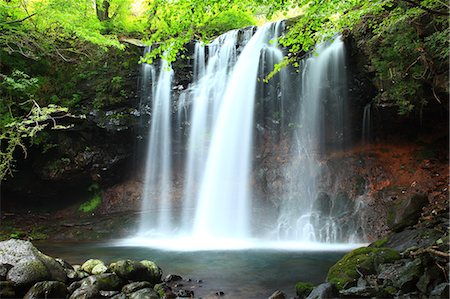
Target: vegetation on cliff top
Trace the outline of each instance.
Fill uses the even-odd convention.
[[[333,36],[336,32],[352,30],[359,39],[357,43],[368,58],[367,70],[374,74],[374,83],[380,91],[375,101],[380,105],[395,105],[401,115],[421,110],[430,100],[445,105],[448,94],[448,6],[444,1],[386,0],[369,1],[365,0],[327,1],[293,0],[187,0],[179,1],[157,0],[81,0],[73,1],[51,0],[11,0],[0,3],[0,176],[2,180],[10,170],[15,148],[25,148],[27,140],[41,130],[43,124],[75,107],[83,106],[85,99],[79,93],[80,76],[90,77],[94,71],[85,67],[102,55],[126,48],[122,41],[129,37],[138,38],[152,45],[152,51],[142,60],[148,62],[161,56],[172,62],[179,57],[184,57],[185,46],[191,39],[200,39],[206,42],[225,31],[262,22],[294,12],[299,14],[280,42],[289,49],[289,54],[279,68],[289,63],[294,63],[317,43]],[[94,107],[101,109],[111,98],[98,96]],[[37,120],[33,119],[33,107],[48,114]],[[120,85],[114,97],[126,99],[126,91]],[[115,82],[109,77],[111,86],[122,81],[116,76]],[[68,71],[68,64],[75,65]],[[26,126],[18,125],[25,120]]]

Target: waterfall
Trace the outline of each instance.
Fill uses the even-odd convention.
[[[171,205],[170,191],[172,186],[171,155],[171,90],[173,71],[169,66],[166,61],[162,60],[157,81],[155,79],[156,73],[154,67],[146,64],[143,65],[143,74],[144,78],[151,78],[152,88],[143,88],[143,95],[144,99],[149,99],[149,93],[151,93],[152,109],[151,121],[148,139],[142,206],[141,210],[145,212],[152,210],[158,210],[158,215],[156,218],[150,217],[145,213],[142,214],[140,222],[139,234],[144,235],[155,230],[161,233],[170,231]]]
[[[371,105],[370,103],[366,105],[365,106],[363,112],[362,134],[362,138],[361,138],[363,143],[368,143],[370,142],[372,137],[371,134],[372,127],[371,116]]]
[[[331,143],[334,148],[344,145],[345,135],[347,86],[346,81],[343,41],[338,37],[331,43],[317,45],[316,54],[303,59],[297,72],[284,68],[267,83],[263,80],[285,56],[276,40],[284,32],[282,21],[257,28],[250,27],[225,33],[208,44],[196,42],[192,59],[192,81],[184,90],[172,87],[173,71],[163,59],[158,66],[143,64],[142,69],[141,105],[151,105],[151,118],[145,166],[142,210],[137,242],[152,242],[153,246],[169,246],[165,241],[182,240],[183,247],[222,248],[236,241],[242,244],[254,239],[333,243],[357,240],[336,223],[343,209],[355,210],[344,200],[337,200],[321,193],[319,178],[324,171],[319,158]],[[258,195],[254,194],[256,153],[261,140],[276,142],[292,135],[291,148],[293,155],[284,170],[283,194],[271,194],[275,207],[260,207]],[[268,209],[264,212],[271,217],[259,217],[261,209]],[[180,178],[182,187],[175,183]]]
[[[343,196],[334,198],[320,191],[319,179],[325,170],[320,161],[320,154],[326,150],[328,144],[332,143],[334,148],[342,146],[345,139],[345,123],[347,90],[346,75],[344,60],[344,45],[339,35],[331,44],[324,43],[317,46],[315,52],[302,61],[300,65],[301,76],[299,95],[300,105],[296,123],[296,129],[292,137],[295,150],[295,154],[285,171],[287,181],[285,195],[279,206],[280,213],[278,218],[276,235],[279,239],[298,240],[309,242],[324,242],[328,243],[347,242],[354,239],[351,229],[345,230],[337,223],[338,215],[343,209],[348,208],[348,213],[353,213],[351,202],[347,202]]]

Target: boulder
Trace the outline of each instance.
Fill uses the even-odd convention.
[[[282,291],[278,290],[274,292],[269,298],[270,299],[285,299],[287,298],[285,294]]]
[[[108,291],[118,291],[122,288],[123,284],[123,282],[116,274],[112,273],[103,273],[105,274],[94,275],[88,276],[90,277],[84,278],[81,282],[81,287],[96,286],[99,290]]]
[[[100,291],[96,285],[86,285],[76,289],[71,295],[68,299],[83,299],[98,298],[102,295],[100,295]]]
[[[369,298],[378,297],[379,292],[376,288],[369,286],[362,287],[356,286],[357,287],[352,287],[348,289],[341,290],[340,293],[343,297],[356,298]]]
[[[28,241],[18,240],[11,240],[0,242],[0,264],[8,264],[13,267],[8,271],[6,279],[13,282],[18,289],[25,290],[29,288],[37,282],[44,281],[55,281],[66,282],[66,274],[62,266],[54,259],[43,254]]]
[[[162,272],[160,268],[153,262],[149,261],[142,261],[140,262],[128,260],[120,260],[110,265],[109,269],[123,279],[127,281],[148,281],[153,284],[155,284],[161,281]]]
[[[103,261],[96,259],[90,259],[81,265],[81,266],[80,270],[84,271],[90,274],[102,274],[100,273],[94,273],[92,272],[95,267],[98,266],[102,267],[103,266],[106,270],[106,267],[103,262]]]
[[[308,299],[319,299],[330,298],[334,298],[338,297],[339,294],[337,290],[336,286],[330,283],[323,283],[314,288],[307,298]]]
[[[134,282],[123,286],[122,291],[123,293],[128,294],[132,293],[144,288],[148,288],[152,286],[149,282],[145,281],[141,281],[143,282]]]
[[[132,293],[127,297],[130,299],[159,299],[159,296],[157,292],[150,288],[144,288]]]
[[[107,271],[107,267],[102,263],[100,264],[98,264],[93,268],[91,273],[95,275],[102,274],[106,272]]]
[[[50,298],[66,298],[68,291],[66,286],[64,283],[57,281],[45,281],[43,282],[39,282],[33,285],[24,296],[24,299]]]

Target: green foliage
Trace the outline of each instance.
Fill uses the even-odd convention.
[[[234,8],[220,13],[209,21],[207,25],[199,29],[207,38],[212,38],[230,30],[241,28],[248,26],[255,25],[256,21],[250,12],[241,11]]]
[[[102,192],[99,185],[95,183],[88,188],[88,190],[92,195],[91,199],[85,202],[80,205],[78,210],[81,212],[86,213],[91,213],[95,211],[100,205],[102,201]]]
[[[79,211],[86,213],[91,213],[97,209],[100,206],[102,199],[101,195],[97,194],[98,195],[94,195],[90,200],[83,203],[79,206]]]

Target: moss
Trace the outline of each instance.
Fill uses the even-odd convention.
[[[159,294],[160,298],[165,298],[166,292],[166,290],[164,284],[157,284],[154,286],[154,290]]]
[[[393,296],[394,295],[397,293],[397,289],[396,288],[392,286],[389,286],[385,288],[384,287],[383,291],[388,294]]]
[[[383,246],[388,240],[388,238],[386,237],[381,239],[380,239],[374,242],[369,245],[371,247],[379,248]]]
[[[314,285],[310,283],[306,282],[299,282],[295,285],[296,293],[300,298],[306,298],[312,291],[314,287]]]
[[[49,238],[49,237],[46,233],[35,231],[32,232],[28,235],[29,239],[34,240],[45,240]]]
[[[101,194],[95,194],[90,200],[85,202],[80,205],[78,210],[85,213],[90,213],[97,209],[100,205],[102,201],[102,197]]]
[[[330,269],[327,276],[327,281],[333,283],[340,289],[348,282],[354,281],[360,277],[357,268],[361,269],[367,274],[374,273],[377,265],[394,261],[400,259],[400,254],[395,250],[387,248],[363,247],[354,250],[346,255],[334,265]]]

